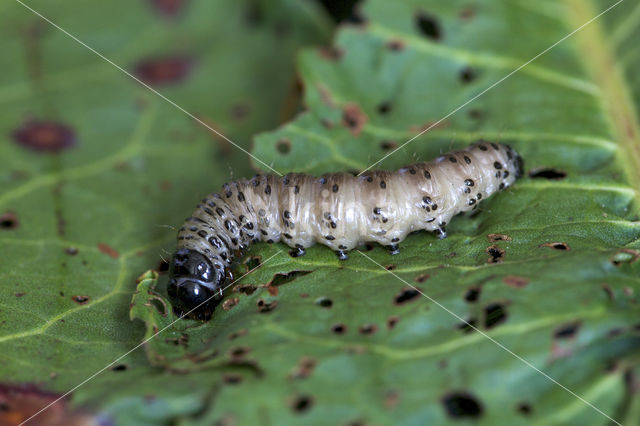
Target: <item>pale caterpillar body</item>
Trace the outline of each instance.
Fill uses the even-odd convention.
[[[206,318],[220,300],[218,292],[231,277],[231,266],[238,254],[252,242],[263,241],[272,243],[281,241],[296,249],[296,255],[304,255],[307,247],[320,243],[336,251],[340,259],[346,259],[348,251],[365,242],[375,242],[389,247],[393,255],[398,252],[398,244],[411,232],[421,230],[436,231],[442,239],[446,236],[445,227],[454,215],[476,208],[479,202],[496,192],[512,185],[522,172],[522,158],[508,145],[480,141],[461,151],[447,153],[430,162],[412,164],[395,171],[369,171],[359,176],[346,173],[332,173],[316,177],[305,174],[291,173],[284,176],[262,175],[225,183],[220,193],[213,193],[204,198],[179,231],[177,249],[170,266],[169,296],[177,309],[187,312],[202,304],[195,313],[197,317]]]

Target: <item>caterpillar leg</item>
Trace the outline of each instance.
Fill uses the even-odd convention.
[[[399,254],[400,252],[398,244],[392,244],[386,247],[388,248],[390,254],[393,255]]]
[[[297,245],[294,249],[290,251],[290,255],[293,257],[300,257],[305,255],[306,254],[306,250],[301,246]]]
[[[337,250],[336,252],[336,256],[337,254],[339,260],[347,260],[348,258],[348,256],[345,250]]]
[[[440,226],[436,231],[438,234],[438,238],[441,240],[446,238],[447,236],[445,225],[444,223],[440,225]]]

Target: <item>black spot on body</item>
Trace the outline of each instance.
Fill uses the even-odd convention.
[[[425,178],[427,179],[431,179],[431,175],[429,171],[425,170],[424,173]]]
[[[332,190],[334,193],[338,192],[339,188],[338,184],[334,184],[332,188]]]
[[[386,183],[384,180],[380,182],[380,188],[385,189],[386,187]]]
[[[265,194],[269,195],[270,193],[271,195],[271,186],[267,184],[265,188]]]

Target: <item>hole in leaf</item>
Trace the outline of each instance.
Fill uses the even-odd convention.
[[[373,324],[364,324],[359,328],[359,332],[362,334],[367,335],[374,334],[378,329],[377,325]]]
[[[404,289],[394,297],[394,304],[399,305],[404,304],[413,300],[415,300],[419,297],[420,293],[415,289],[409,288]]]
[[[289,153],[291,149],[291,142],[287,139],[279,139],[276,144],[276,148],[279,153],[283,155],[285,155]]]
[[[338,334],[345,334],[347,330],[347,326],[344,324],[341,323],[333,325],[331,329],[333,333]]]
[[[391,110],[392,109],[392,105],[390,101],[385,101],[377,106],[377,110],[379,114],[384,115],[388,114]]]
[[[154,298],[151,298],[150,302],[156,309],[160,314],[162,316],[166,316],[167,314],[168,309],[163,300],[157,297],[152,297]]]
[[[527,416],[532,414],[533,410],[533,408],[529,403],[525,402],[521,402],[517,405],[516,410],[521,414]]]
[[[507,317],[507,313],[504,305],[500,303],[493,303],[485,306],[485,328],[490,329],[506,321]]]
[[[578,331],[580,326],[579,322],[572,323],[566,324],[558,328],[554,332],[554,338],[559,339],[568,339],[574,337]]]
[[[88,303],[90,299],[88,296],[76,295],[78,296],[73,296],[72,299],[75,302],[82,305]]]
[[[258,312],[261,313],[267,313],[273,311],[277,306],[277,301],[266,302],[266,301],[262,299],[262,298],[258,300],[256,304],[258,308]]]
[[[466,292],[464,298],[466,302],[472,303],[476,302],[479,298],[481,290],[481,287],[470,287]]]
[[[422,12],[420,12],[416,17],[415,22],[418,29],[422,35],[434,41],[438,41],[442,38],[442,34],[439,22],[435,16]]]
[[[166,273],[169,269],[169,262],[164,260],[161,260],[156,268],[157,272],[161,274],[164,273]]]
[[[311,396],[305,395],[299,395],[293,399],[291,406],[292,410],[297,413],[307,412],[313,405],[313,400]]]
[[[617,267],[624,263],[633,263],[640,258],[640,251],[635,250],[633,249],[623,248],[612,256],[611,261],[612,264]]]
[[[569,251],[570,249],[569,245],[567,243],[561,242],[552,242],[550,243],[545,243],[540,245],[539,247],[549,247],[556,250]]]
[[[397,147],[397,143],[394,141],[389,140],[385,140],[380,143],[380,148],[385,151],[388,151],[396,148]]]
[[[324,297],[319,297],[321,298],[316,299],[314,303],[319,306],[320,306],[324,308],[331,308],[333,304],[332,300],[328,298]]]
[[[241,383],[243,379],[242,376],[235,374],[224,374],[223,379],[224,383],[231,385],[236,385]]]
[[[11,230],[17,228],[19,225],[19,221],[18,217],[14,212],[8,211],[0,216],[0,229],[5,230]]]
[[[471,318],[458,325],[457,328],[467,334],[472,332],[475,331],[474,327],[477,327],[477,319],[475,318]]]
[[[465,84],[472,82],[476,77],[476,72],[473,68],[469,67],[464,67],[460,72],[459,78],[462,83]]]
[[[261,256],[250,256],[243,262],[247,267],[247,271],[250,271],[260,266],[261,262]]]
[[[235,286],[233,291],[236,292],[242,293],[246,295],[250,295],[254,293],[255,292],[257,288],[255,285],[249,284],[241,284],[237,286]]]
[[[488,234],[487,237],[490,243],[493,243],[499,241],[512,241],[511,237],[505,234],[499,234],[496,233],[492,234]]]
[[[286,273],[276,273],[268,284],[268,285],[273,286],[280,286],[291,282],[298,277],[305,276],[313,271],[293,271]]]
[[[442,398],[442,403],[448,415],[453,418],[477,418],[481,416],[483,412],[483,408],[482,405],[478,399],[472,395],[466,392],[453,392]]]
[[[567,173],[561,170],[553,168],[535,168],[529,172],[529,178],[539,179],[560,180],[566,178]]]
[[[397,323],[399,322],[400,318],[396,316],[392,316],[387,319],[387,327],[390,329],[394,328]]]
[[[503,260],[505,255],[505,251],[499,247],[494,245],[487,248],[485,252],[489,255],[488,262],[489,263],[499,263]]]
[[[236,306],[239,302],[239,298],[235,297],[233,298],[229,298],[225,300],[222,304],[222,309],[225,311],[227,311],[231,309]]]

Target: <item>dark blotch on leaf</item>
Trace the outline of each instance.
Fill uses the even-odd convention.
[[[574,323],[566,324],[558,328],[554,332],[554,338],[559,339],[568,339],[574,337],[580,327],[580,323],[576,322]]]
[[[299,395],[293,399],[291,406],[292,410],[297,413],[307,412],[313,405],[313,397],[306,395]]]
[[[502,262],[503,259],[505,255],[505,251],[502,249],[494,245],[495,246],[491,246],[486,249],[486,253],[490,256],[488,260],[488,263],[497,263]]]
[[[391,329],[399,322],[400,318],[396,316],[392,316],[387,319],[387,326],[390,330]]]
[[[347,326],[344,324],[341,323],[333,325],[331,329],[333,333],[338,334],[345,334],[347,330]]]
[[[189,59],[183,56],[171,56],[169,57],[155,58],[142,61],[134,69],[135,75],[148,84],[157,86],[164,85],[169,85],[178,83],[184,80],[188,75],[192,68],[193,62]]]
[[[326,297],[321,297],[317,299],[316,299],[314,303],[319,306],[323,307],[324,308],[331,308],[333,304],[333,301],[330,299]]]
[[[480,120],[484,118],[484,113],[482,110],[478,109],[470,109],[468,112],[469,118],[473,119],[474,120]]]
[[[286,273],[276,273],[268,284],[268,285],[273,286],[280,286],[291,282],[297,278],[308,274],[313,271],[293,271]]]
[[[411,288],[406,288],[408,289],[404,289],[394,297],[394,304],[399,305],[404,304],[413,300],[415,300],[419,297],[420,293],[415,289]]]
[[[466,84],[472,82],[477,77],[476,73],[474,69],[470,67],[466,67],[461,70],[461,71],[459,75],[460,81],[464,84]]]
[[[72,297],[72,300],[77,303],[82,305],[88,303],[88,301],[91,299],[87,296],[77,295]]]
[[[343,116],[342,114],[343,123],[349,130],[352,135],[356,137],[361,133],[367,120],[367,117],[361,109],[359,105],[353,103],[349,103],[344,105],[343,110]]]
[[[429,275],[427,274],[423,274],[416,276],[414,279],[416,282],[421,283],[425,282],[429,277]]]
[[[483,412],[483,408],[481,402],[474,396],[467,392],[461,391],[453,392],[447,395],[442,398],[442,403],[448,415],[453,418],[477,418],[481,416]]]
[[[121,372],[121,371],[125,371],[127,370],[127,366],[124,364],[117,364],[112,367],[111,368],[112,371]]]
[[[389,140],[385,140],[380,143],[380,148],[385,151],[392,150],[390,149],[394,149],[397,147],[397,143],[394,141]]]
[[[439,41],[442,37],[442,33],[439,22],[435,16],[422,12],[417,14],[415,20],[416,26],[422,35],[434,41]]]
[[[561,170],[552,168],[537,168],[530,171],[529,174],[529,178],[539,179],[560,180],[565,178],[567,175],[567,173]]]
[[[260,4],[256,1],[248,1],[246,9],[244,14],[245,22],[250,26],[257,26],[263,23],[264,19],[264,13],[262,8]]]
[[[493,303],[485,306],[485,328],[490,329],[506,321],[507,317],[507,313],[504,305],[500,303]]]
[[[27,122],[21,127],[13,132],[13,138],[15,142],[34,151],[56,153],[69,148],[75,145],[76,139],[73,130],[68,126],[64,124],[52,121],[40,121],[34,120]]]
[[[285,155],[289,153],[291,149],[291,142],[287,139],[281,139],[276,142],[276,148],[277,150],[280,154]]]
[[[539,247],[549,247],[556,250],[566,251],[570,251],[570,247],[567,243],[561,242],[553,242],[551,243],[545,243],[540,245]]]
[[[240,384],[242,381],[242,376],[235,374],[226,374],[223,376],[223,380],[225,384],[234,385]]]
[[[533,408],[529,403],[525,402],[522,402],[517,405],[516,409],[520,414],[525,415],[527,416],[532,414],[533,410]]]
[[[19,221],[18,217],[14,212],[8,211],[0,216],[0,229],[5,230],[13,230],[19,226]]]
[[[392,105],[390,101],[386,101],[378,105],[377,110],[380,114],[384,115],[388,114],[391,110],[392,109]]]
[[[502,281],[507,285],[514,288],[522,288],[529,284],[529,280],[527,278],[518,276],[510,275],[503,277]]]
[[[470,287],[465,294],[464,299],[467,302],[471,303],[475,302],[479,299],[481,288],[482,287]]]
[[[377,330],[378,329],[377,325],[373,324],[365,324],[360,327],[359,332],[362,334],[367,335],[374,334]]]
[[[261,299],[259,299],[256,304],[258,308],[259,313],[265,313],[270,312],[275,309],[277,305],[277,301],[266,302],[265,300]]]
[[[458,325],[457,328],[467,334],[472,332],[475,331],[474,327],[477,327],[477,319],[475,318],[471,318]]]

